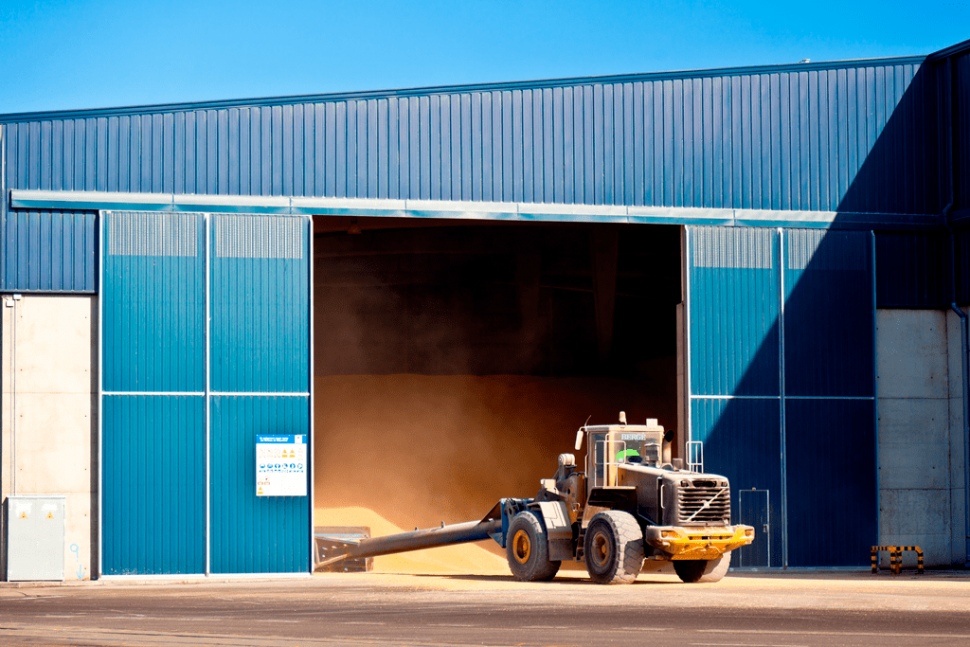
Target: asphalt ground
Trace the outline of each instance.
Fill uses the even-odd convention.
[[[309,577],[264,580],[254,579],[143,580],[115,579],[60,585],[0,583],[0,645],[190,645],[217,646],[410,645],[434,647],[476,645],[623,645],[731,646],[806,645],[970,645],[970,571],[939,571],[872,574],[862,571],[733,573],[717,584],[681,584],[673,575],[643,575],[631,586],[592,585],[581,573],[566,573],[550,583],[520,583],[507,576],[352,574],[320,574]]]

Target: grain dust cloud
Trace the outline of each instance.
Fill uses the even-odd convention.
[[[678,230],[621,232],[612,257],[616,288],[606,327],[596,292],[595,252],[589,227],[529,226],[401,226],[399,220],[316,218],[314,296],[315,525],[368,525],[374,534],[480,519],[500,497],[533,497],[541,479],[554,475],[558,453],[572,452],[576,429],[585,422],[609,423],[624,409],[631,422],[655,416],[670,428],[677,424],[675,307],[680,298]],[[424,557],[403,555],[377,559],[375,566],[406,571],[435,564],[436,569],[482,570],[502,566],[499,558],[473,546],[421,551]]]

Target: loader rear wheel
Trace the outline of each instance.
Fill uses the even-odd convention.
[[[721,580],[726,574],[729,568],[731,560],[731,553],[730,551],[713,560],[679,560],[673,562],[675,571],[682,581],[686,583],[713,583]]]
[[[584,551],[587,570],[592,580],[597,583],[604,584],[633,583],[642,568],[644,559],[643,536],[642,531],[634,517],[628,513],[616,510],[597,513],[591,521],[585,535]]]
[[[549,555],[547,534],[542,524],[533,512],[524,511],[517,514],[509,524],[506,548],[508,563],[514,577],[522,581],[547,581],[553,579],[559,570],[561,561],[549,561]]]

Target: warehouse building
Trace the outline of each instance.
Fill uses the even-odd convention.
[[[253,100],[0,116],[0,289],[2,293],[2,424],[3,574],[19,573],[25,559],[10,534],[10,519],[40,514],[63,523],[64,578],[310,572],[316,509],[366,504],[406,526],[477,518],[501,496],[530,496],[584,421],[611,422],[620,409],[676,430],[680,454],[732,479],[734,518],[758,527],[758,540],[734,564],[755,567],[864,566],[874,544],[919,544],[931,566],[965,565],[970,557],[967,306],[970,298],[970,40],[930,56]],[[289,461],[286,475],[262,472],[257,457],[277,451]]]

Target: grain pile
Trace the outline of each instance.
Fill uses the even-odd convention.
[[[553,476],[559,452],[572,452],[576,429],[588,419],[599,424],[615,421],[618,410],[625,410],[631,423],[655,416],[671,428],[675,423],[675,393],[658,393],[651,384],[614,378],[547,378],[527,376],[431,376],[406,374],[317,377],[315,384],[315,439],[314,456],[316,505],[325,508],[367,508],[396,526],[413,529],[480,519],[502,497],[532,497],[537,492],[539,479]]]

